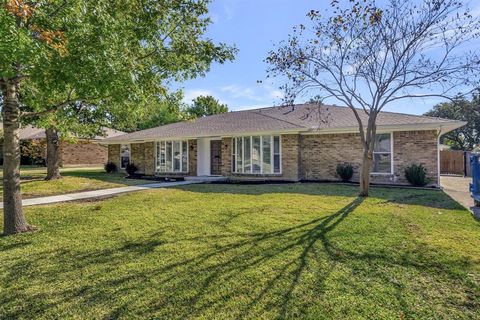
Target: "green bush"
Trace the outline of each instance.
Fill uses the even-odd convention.
[[[409,182],[411,184],[414,186],[422,187],[426,185],[431,181],[427,177],[427,169],[421,164],[412,164],[406,168],[405,169],[405,177]]]
[[[352,164],[348,163],[344,163],[342,164],[338,164],[336,168],[336,172],[337,174],[343,182],[347,182],[351,180],[352,177],[354,172]]]
[[[125,170],[129,176],[133,176],[138,170],[138,169],[133,163],[129,163],[126,167]]]
[[[108,173],[113,173],[118,171],[117,165],[115,163],[111,162],[107,162],[104,166],[105,171]]]

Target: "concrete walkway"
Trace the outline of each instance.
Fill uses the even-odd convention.
[[[184,185],[203,183],[205,181],[180,181],[176,182],[170,182],[154,183],[134,186],[130,186],[106,189],[74,193],[52,196],[34,198],[22,200],[22,206],[30,206],[48,204],[72,201],[98,198],[131,192],[151,189],[172,187]],[[3,202],[0,202],[0,208],[3,208]]]

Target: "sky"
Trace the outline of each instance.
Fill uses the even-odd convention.
[[[213,22],[209,27],[206,36],[217,42],[224,42],[231,45],[235,45],[239,51],[234,61],[223,64],[213,64],[211,69],[205,77],[187,81],[180,85],[184,90],[184,102],[191,104],[191,100],[200,95],[211,95],[227,105],[231,111],[266,107],[282,104],[282,92],[277,88],[282,84],[280,80],[266,79],[267,64],[263,61],[278,42],[286,40],[294,25],[307,22],[306,13],[312,9],[323,11],[329,4],[330,0],[214,0],[210,7],[210,15]],[[414,114],[423,114],[441,100],[434,98],[403,100],[389,106],[384,110],[390,111]],[[480,0],[474,0],[479,2],[476,6],[471,4],[472,10],[480,12]]]

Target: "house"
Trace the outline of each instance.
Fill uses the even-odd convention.
[[[224,176],[232,179],[300,181],[311,180],[323,181],[338,180],[336,173],[336,164],[350,162],[355,168],[354,180],[358,180],[358,171],[362,158],[362,150],[357,121],[351,109],[345,107],[305,104],[285,107],[274,107],[225,113],[171,124],[105,139],[100,143],[108,145],[108,159],[122,169],[129,163],[135,163],[140,173],[161,177]],[[421,163],[426,167],[432,185],[439,186],[439,138],[442,134],[463,126],[465,122],[430,117],[387,112],[380,112],[377,122],[377,139],[371,176],[374,183],[407,184],[403,170],[412,163]],[[365,123],[367,118],[363,110],[357,110]]]
[[[108,148],[104,145],[97,143],[106,138],[113,137],[126,134],[124,132],[108,128],[104,128],[102,134],[93,137],[89,139],[78,139],[74,142],[63,140],[60,143],[60,157],[62,166],[102,166],[108,160]],[[30,125],[26,125],[20,129],[19,136],[21,143],[22,164],[44,164],[46,157],[46,136],[45,129],[37,128]],[[2,162],[3,162],[3,154],[0,154]]]

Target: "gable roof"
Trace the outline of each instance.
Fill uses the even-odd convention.
[[[45,129],[35,127],[31,125],[27,125],[21,128],[20,127],[19,138],[21,140],[26,140],[45,139],[46,137]],[[88,140],[102,140],[107,138],[111,138],[123,135],[125,135],[125,132],[120,131],[113,129],[104,127],[102,130],[104,135],[98,135]]]
[[[102,143],[113,144],[113,143],[150,141],[160,139],[166,139],[226,136],[232,136],[244,134],[311,132],[325,133],[334,132],[358,132],[358,125],[353,111],[349,108],[345,107],[310,104],[289,106],[280,106],[265,108],[231,112],[204,117],[193,120],[179,122],[158,127],[126,134],[103,140]],[[431,117],[388,112],[380,112],[377,119],[377,130],[434,130],[441,129],[446,132],[464,126],[464,122],[453,120]],[[365,125],[368,119],[363,109],[358,109],[358,114]]]

